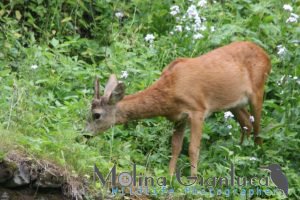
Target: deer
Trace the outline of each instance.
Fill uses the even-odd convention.
[[[241,134],[240,143],[242,144],[246,134],[248,138],[253,133],[255,144],[262,145],[262,138],[259,137],[261,116],[264,93],[264,86],[271,69],[271,65],[269,57],[263,49],[254,43],[247,41],[239,41],[215,49],[198,57],[190,58],[178,58],[170,63],[163,71],[160,77],[151,85],[147,88],[134,94],[125,95],[125,86],[123,82],[118,80],[115,74],[111,74],[105,87],[103,95],[100,95],[99,86],[99,78],[96,78],[94,88],[94,97],[91,104],[91,112],[92,120],[88,123],[87,130],[92,131],[94,136],[105,131],[111,127],[118,124],[124,124],[131,120],[150,118],[159,116],[163,116],[174,123],[174,130],[171,141],[172,150],[172,154],[169,165],[169,171],[170,175],[174,175],[177,160],[181,152],[186,125],[190,127],[190,142],[188,151],[191,169],[191,175],[196,175],[204,120],[212,113],[225,110],[231,111],[239,124],[241,129]],[[254,120],[249,119],[254,116]]]

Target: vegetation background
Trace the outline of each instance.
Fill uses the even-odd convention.
[[[252,138],[239,146],[240,130],[234,119],[224,117],[224,113],[217,113],[210,117],[205,124],[200,157],[199,174],[205,177],[220,176],[228,173],[231,162],[235,165],[237,175],[246,177],[266,175],[265,171],[259,170],[259,166],[274,163],[280,164],[289,181],[289,199],[300,199],[300,120],[299,97],[300,73],[300,28],[299,23],[300,1],[274,0],[189,1],[179,0],[152,1],[136,0],[99,0],[95,1],[83,0],[28,1],[18,0],[5,0],[0,3],[0,158],[13,149],[24,151],[38,158],[50,160],[79,176],[86,177],[91,183],[93,189],[105,192],[99,183],[92,181],[94,163],[105,173],[116,163],[118,171],[129,171],[133,162],[137,163],[137,170],[145,176],[167,176],[170,156],[170,139],[172,132],[172,124],[162,118],[148,119],[131,122],[125,126],[116,126],[105,133],[88,141],[81,137],[89,114],[90,103],[93,95],[93,82],[96,75],[100,76],[102,92],[107,79],[112,72],[126,83],[128,94],[144,89],[157,79],[165,66],[177,57],[194,57],[234,41],[247,40],[252,41],[263,47],[269,54],[272,60],[272,70],[267,84],[261,124],[264,143],[263,147],[254,146]],[[186,133],[183,150],[178,165],[182,166],[188,162],[187,154],[189,135]],[[277,193],[255,198],[280,199],[285,197]],[[176,196],[184,196],[184,188],[175,183]],[[188,198],[199,198],[191,194]]]

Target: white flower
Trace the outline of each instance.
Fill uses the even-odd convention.
[[[204,37],[201,33],[195,33],[197,34],[193,35],[193,39],[195,40],[200,39]]]
[[[296,76],[294,76],[293,79],[296,80],[299,78]]]
[[[115,15],[118,19],[120,19],[124,17],[124,13],[120,12],[116,12]]]
[[[228,129],[232,129],[232,125],[228,125],[227,127]]]
[[[202,22],[201,19],[198,15],[194,17],[195,23],[195,25],[196,23],[199,27]]]
[[[146,42],[153,43],[153,41],[155,38],[156,37],[152,34],[147,34],[144,39],[145,39]]]
[[[284,55],[286,53],[286,49],[287,48],[283,47],[283,45],[278,45],[277,48],[278,49],[277,54],[280,55]]]
[[[297,14],[293,13],[291,13],[291,16],[298,19],[299,17]]]
[[[259,160],[255,157],[250,157],[249,160],[254,161]]]
[[[207,3],[207,1],[205,0],[200,0],[197,5],[201,7],[205,7]]]
[[[196,24],[193,24],[192,27],[194,32],[200,31],[199,30],[200,28],[201,27]]]
[[[280,78],[281,79],[277,81],[277,83],[279,86],[282,85],[283,82],[285,78],[285,75],[284,75]]]
[[[287,11],[291,11],[290,12],[293,10],[292,6],[288,4],[284,4],[283,9]]]
[[[298,20],[299,16],[297,14],[293,13],[292,12],[290,16],[286,21],[286,23],[290,23],[289,22],[291,23],[298,22]]]
[[[190,5],[187,11],[188,16],[190,19],[196,17],[194,16],[198,16],[198,13],[195,5],[191,5],[191,7]]]
[[[170,8],[170,11],[171,9],[170,14],[174,16],[178,14],[180,12],[179,7],[180,6],[175,5]]]
[[[128,72],[126,71],[122,71],[121,78],[122,78],[126,79],[128,76]]]
[[[200,17],[199,18],[198,13],[194,18],[194,24],[192,25],[194,33],[195,32],[200,31],[204,26],[201,25],[202,21]]]
[[[250,116],[249,118],[252,123],[255,121],[254,116]]]
[[[228,111],[224,113],[224,118],[226,119],[234,117],[235,116],[231,113],[233,112]]]
[[[33,69],[34,70],[38,68],[38,65],[34,64],[35,65],[31,65],[31,69]]]
[[[211,32],[214,32],[215,31],[215,27],[213,26],[211,27],[210,28]]]
[[[202,25],[199,30],[204,31],[207,29],[204,25]]]
[[[248,127],[244,126],[243,128],[244,130],[248,130]]]
[[[170,35],[174,35],[174,32],[172,31],[171,30]]]
[[[187,27],[186,25],[185,30],[190,31],[191,29],[188,25]]]
[[[180,25],[176,25],[175,27],[175,31],[182,32],[182,26]]]

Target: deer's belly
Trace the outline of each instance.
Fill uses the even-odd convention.
[[[209,106],[209,111],[212,112],[218,111],[231,109],[233,108],[242,107],[246,106],[249,102],[249,100],[248,95],[243,95],[241,96],[236,98],[226,99],[222,101],[214,100],[211,101]]]
[[[188,117],[188,113],[184,112],[180,112],[182,113],[179,113],[171,115],[166,116],[168,120],[175,122],[186,120]]]

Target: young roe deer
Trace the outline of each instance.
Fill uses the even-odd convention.
[[[104,95],[100,97],[98,77],[95,82],[95,94],[91,108],[93,119],[88,125],[88,129],[96,133],[102,132],[108,129],[113,125],[126,123],[128,120],[147,118],[158,116],[164,116],[175,123],[175,129],[172,138],[172,157],[170,161],[169,168],[171,176],[175,171],[176,161],[181,151],[185,126],[189,123],[191,131],[189,149],[189,155],[191,167],[191,174],[196,176],[197,170],[197,163],[201,139],[203,122],[208,115],[213,112],[223,110],[230,110],[234,115],[241,127],[242,134],[241,139],[241,143],[243,142],[244,134],[250,135],[253,127],[255,144],[261,144],[262,140],[259,136],[262,105],[263,101],[264,85],[271,68],[269,57],[264,50],[255,44],[250,42],[235,42],[195,58],[179,58],[172,62],[165,68],[160,77],[155,83],[145,90],[129,95],[124,96],[125,88],[123,82],[118,82],[115,75],[111,75],[105,87]],[[246,108],[248,103],[252,114],[255,120],[250,121],[250,115]]]

